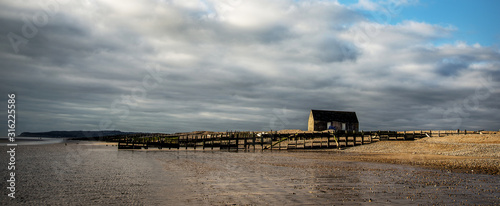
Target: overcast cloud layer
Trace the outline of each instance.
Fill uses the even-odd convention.
[[[438,40],[449,38],[458,28],[411,21],[390,25],[391,19],[408,4],[402,3],[375,4],[366,0],[354,6],[346,6],[333,1],[252,0],[194,1],[177,0],[155,1],[53,1],[17,1],[0,3],[0,39],[1,93],[6,106],[8,92],[17,93],[17,131],[84,130],[103,130],[116,129],[124,131],[171,132],[202,130],[222,131],[231,130],[307,129],[307,121],[310,109],[356,111],[362,130],[461,129],[476,130],[481,129],[500,130],[500,51],[494,47],[461,42],[448,45],[435,44]]]

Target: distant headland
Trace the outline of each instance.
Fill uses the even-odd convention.
[[[60,131],[38,132],[24,132],[19,135],[19,137],[39,137],[60,138],[91,138],[93,139],[99,137],[109,136],[120,135],[137,134],[137,132],[124,132],[117,130],[107,130],[105,131]]]

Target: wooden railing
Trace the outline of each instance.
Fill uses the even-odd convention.
[[[180,135],[158,134],[123,136],[119,138],[118,145],[118,149],[146,149],[150,147],[162,149],[212,149],[217,149],[230,151],[251,150],[264,150],[305,149],[338,148],[367,144],[380,141],[398,141],[413,140],[426,137],[436,137],[460,134],[472,134],[477,132],[471,131],[449,130],[423,130],[419,131],[363,131],[359,132],[347,131],[332,131],[314,132],[286,133],[268,132],[264,133],[248,132],[231,132],[204,134],[188,134]]]

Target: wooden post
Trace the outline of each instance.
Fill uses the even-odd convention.
[[[229,135],[231,134],[227,133],[226,134],[222,136],[221,141],[221,145],[225,144],[226,147],[230,144],[226,141],[229,139]]]
[[[287,142],[286,140],[286,150],[290,149],[290,137],[292,137],[288,134],[289,135],[287,139],[286,137]]]
[[[362,136],[359,135],[361,134],[355,131],[353,131],[353,134],[355,142],[357,142],[357,139]],[[355,143],[354,145],[356,145]]]
[[[197,143],[198,137],[198,135],[195,135],[194,138],[194,150],[196,150]],[[192,139],[193,139],[193,138],[192,137]]]
[[[353,146],[355,146],[355,138],[353,133]],[[346,135],[348,139],[349,134],[346,130]]]
[[[330,131],[328,131],[327,140],[327,148],[330,148],[330,138],[331,134],[330,136]]]
[[[281,136],[278,136],[278,144],[279,144],[279,150],[281,150]],[[278,134],[275,134],[278,135]],[[277,132],[276,132],[277,133]]]
[[[344,131],[344,133],[346,141],[346,148],[348,145],[348,136],[347,131]]]
[[[234,134],[236,135],[236,151],[240,150],[239,149],[239,133]]]
[[[315,148],[314,147],[314,136],[310,138],[311,140],[311,149]]]
[[[303,146],[304,150],[306,147],[306,141],[307,137],[304,132],[303,142]]]
[[[245,137],[244,140],[244,150],[247,151],[247,137]]]
[[[256,150],[255,147],[256,141],[256,137],[254,132],[252,132],[253,146],[253,150],[255,151]]]
[[[271,151],[273,150],[273,142],[274,134],[272,133],[272,129],[271,132],[271,139],[270,143]]]
[[[228,141],[228,146],[227,144],[228,151],[230,151],[231,141],[234,137],[234,133],[231,132],[229,136],[227,137]]]
[[[171,143],[167,143],[169,147],[169,150],[171,150]],[[169,136],[166,136],[164,140],[164,142],[167,142],[167,137]]]
[[[295,149],[299,148],[298,147],[299,140],[298,142],[297,138],[298,139],[297,135],[298,137],[298,133],[294,135],[295,141]]]
[[[344,130],[344,134],[346,142],[346,148],[348,145],[348,136],[347,131]]]
[[[262,132],[261,135],[261,142],[260,140],[261,146],[261,150],[263,151],[264,150],[263,143],[263,138],[264,134]]]
[[[320,136],[319,137],[320,144],[320,148],[322,148],[323,134],[325,132],[322,131]],[[314,142],[314,141],[313,140],[313,142]]]
[[[315,133],[314,132],[310,134],[304,134],[304,138],[303,136],[304,142],[304,148],[306,148],[307,144],[307,140],[309,137],[309,135],[314,135]]]
[[[357,140],[357,134],[354,130],[353,132],[353,146],[356,146]]]
[[[211,135],[209,140],[211,143],[211,150],[213,150],[214,144],[214,139],[213,135]],[[215,136],[216,137],[217,137],[216,133]]]
[[[206,140],[207,135],[202,135],[202,138],[203,150],[205,150],[205,146]]]
[[[363,145],[365,140],[364,134],[363,130],[361,133],[361,145]]]
[[[304,150],[307,146],[307,141],[309,137],[310,136],[305,136],[304,139]],[[313,134],[314,136],[314,133]]]
[[[221,147],[225,146],[227,137],[228,135],[227,131],[226,133],[221,135],[221,138],[220,143]]]

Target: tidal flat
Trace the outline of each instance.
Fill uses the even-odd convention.
[[[16,187],[16,199],[8,198],[6,188],[2,193],[1,202],[10,205],[26,204],[75,205],[94,205],[109,204],[124,205],[312,205],[359,205],[367,203],[377,205],[428,204],[470,204],[493,205],[500,201],[500,175],[468,173],[444,169],[424,167],[406,164],[395,164],[357,160],[357,152],[334,151],[283,151],[229,152],[214,150],[128,150],[118,150],[116,145],[99,142],[69,141],[65,143],[17,146]],[[3,179],[7,179],[8,173],[6,165],[0,171]],[[3,151],[0,156],[3,162],[7,162],[7,155]]]

